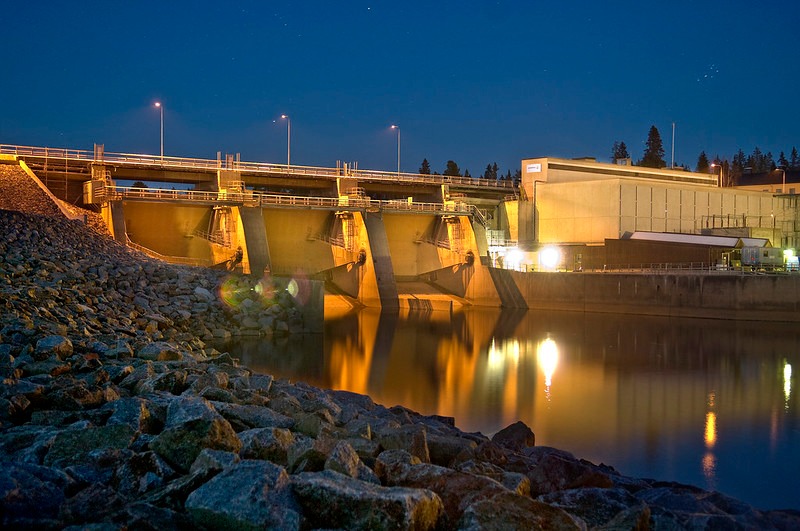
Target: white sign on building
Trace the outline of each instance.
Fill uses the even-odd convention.
[[[526,168],[527,173],[541,173],[542,169],[542,167],[541,163],[535,163],[531,164],[528,164]]]

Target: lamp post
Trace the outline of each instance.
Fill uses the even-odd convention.
[[[718,187],[722,187],[724,183],[723,178],[723,164],[721,163],[713,163],[709,166],[714,167],[719,167]]]
[[[162,160],[164,157],[164,108],[162,103],[157,101],[154,106],[160,110],[160,154]]]
[[[782,171],[782,184],[781,193],[785,194],[786,192],[786,188],[785,190],[786,184],[786,168],[782,166],[779,166],[775,169],[778,169]]]
[[[282,114],[281,119],[287,120],[287,170],[290,165],[291,143],[291,121],[290,117],[286,114]]]
[[[396,129],[397,131],[397,172],[399,176],[400,170],[400,159],[401,161],[400,154],[400,127],[397,125],[393,125],[392,124],[391,129]]]

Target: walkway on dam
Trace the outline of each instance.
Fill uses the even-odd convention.
[[[401,184],[428,185],[447,185],[459,188],[491,190],[511,195],[517,190],[513,181],[487,179],[459,176],[420,174],[357,169],[346,165],[334,168],[240,161],[231,157],[212,159],[172,157],[154,155],[105,152],[101,150],[92,151],[75,149],[25,146],[0,144],[0,154],[14,155],[23,160],[31,167],[58,167],[58,171],[87,175],[91,175],[91,165],[101,165],[116,168],[141,171],[141,180],[170,181],[163,172],[208,174],[223,170],[239,172],[245,181],[250,177],[292,177],[300,179],[320,179],[333,180],[343,177],[355,178],[362,181]]]
[[[209,205],[242,205],[250,207],[295,208],[338,211],[359,210],[373,212],[385,211],[447,215],[468,215],[485,225],[486,221],[485,216],[476,206],[460,201],[454,201],[442,203],[426,202],[416,202],[404,200],[378,200],[367,197],[317,197],[261,193],[249,190],[239,191],[221,191],[217,192],[189,190],[131,187],[112,185],[104,185],[101,190],[96,191],[95,198],[104,201],[131,201],[172,202]]]

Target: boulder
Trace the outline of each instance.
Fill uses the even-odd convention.
[[[185,503],[186,510],[198,527],[216,529],[284,529],[288,530],[300,528],[300,516],[293,499],[289,477],[284,468],[265,461],[244,460],[222,471],[212,479],[189,495]]]
[[[32,355],[35,360],[40,361],[53,357],[59,360],[64,361],[73,354],[73,345],[71,340],[67,337],[55,335],[46,336],[38,340]]]
[[[525,473],[531,482],[531,495],[535,496],[568,489],[598,487],[603,488],[609,488],[613,486],[613,481],[609,475],[603,471],[599,467],[588,462],[570,458],[566,452],[554,451],[541,454],[534,460],[535,464]]]
[[[559,491],[536,498],[552,507],[559,508],[581,519],[591,528],[616,529],[648,529],[651,514],[649,506],[623,489],[617,488],[580,488]]]
[[[307,527],[353,529],[415,529],[422,530],[435,528],[442,510],[442,502],[436,494],[426,489],[395,487],[384,487],[363,482],[330,470],[320,472],[304,472],[291,477],[293,490],[308,522]]]
[[[479,500],[467,506],[457,526],[459,530],[479,531],[544,530],[556,529],[561,530],[586,530],[586,524],[579,518],[574,517],[564,510],[530,498],[509,492],[501,492],[490,498]],[[605,529],[645,529],[630,527],[615,527]]]
[[[62,430],[56,434],[44,459],[43,464],[47,466],[53,466],[62,468],[71,465],[80,464],[87,459],[87,455],[96,450],[111,449],[127,449],[133,441],[135,434],[134,430],[126,424],[94,427],[90,427]]]
[[[535,436],[533,432],[527,425],[519,421],[497,432],[491,439],[492,442],[508,449],[519,452],[526,448],[535,446]]]
[[[41,522],[28,527],[49,527],[45,522],[57,520],[61,504],[66,498],[68,490],[74,488],[74,480],[63,472],[38,465],[0,461],[0,521],[0,525],[5,528],[24,527],[23,523],[33,518]]]
[[[289,447],[293,444],[295,439],[292,433],[288,430],[283,428],[274,427],[272,428],[256,428],[245,431],[239,433],[238,436],[242,443],[242,447],[239,454],[243,459],[257,459],[268,460],[274,463],[286,466],[288,462],[287,456]]]
[[[136,356],[141,359],[152,361],[179,361],[183,359],[183,354],[174,346],[164,342],[157,341],[155,342],[147,343],[137,351]]]
[[[286,416],[276,412],[266,407],[262,407],[249,405],[240,405],[221,402],[211,402],[216,410],[224,417],[233,423],[235,421],[249,428],[292,428],[296,425],[294,420]]]
[[[209,402],[201,398],[189,397],[182,397],[172,401],[168,407],[165,428],[150,444],[151,448],[164,458],[171,465],[181,471],[187,471],[196,458],[204,448],[216,449],[238,453],[241,448],[241,443],[229,422],[216,412]]]

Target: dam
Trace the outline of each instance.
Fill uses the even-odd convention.
[[[735,235],[742,241],[794,243],[797,237],[796,196],[717,187],[715,177],[683,171],[615,168],[593,162],[523,160],[522,182],[441,175],[426,175],[358,169],[357,164],[339,163],[333,168],[245,162],[234,156],[200,159],[106,152],[99,144],[92,151],[0,145],[0,155],[6,164],[17,164],[57,197],[101,213],[114,239],[169,262],[232,269],[246,274],[313,279],[324,283],[326,313],[367,307],[390,311],[453,311],[470,307],[528,308],[742,319],[800,321],[800,275],[751,273],[721,266],[705,247],[681,255],[701,257],[687,270],[682,263],[643,268],[643,263],[661,262],[659,247],[651,245],[637,255],[639,267],[619,268],[609,250],[625,242],[625,234],[643,229],[668,233]],[[537,261],[541,249],[557,243],[561,262],[545,268]],[[524,259],[512,262],[512,250]]]

